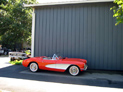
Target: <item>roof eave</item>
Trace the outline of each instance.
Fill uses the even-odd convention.
[[[102,0],[98,0],[100,1],[71,1],[61,2],[57,2],[43,3],[35,4],[31,4],[27,5],[29,4],[24,4],[24,7],[35,7],[44,6],[48,6],[61,5],[69,4],[73,4],[86,3],[92,3],[105,2],[113,2],[115,0],[106,0],[108,1]]]

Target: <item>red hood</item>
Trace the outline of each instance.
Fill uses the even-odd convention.
[[[78,61],[82,62],[87,63],[87,60],[78,58],[66,58],[63,60],[70,61]]]

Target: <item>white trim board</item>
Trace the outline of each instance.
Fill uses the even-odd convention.
[[[27,5],[29,4],[24,4],[24,7],[35,7],[42,6],[46,6],[59,5],[72,4],[86,3],[92,3],[105,2],[113,2],[115,0],[75,0],[71,1],[67,1],[55,2],[49,2],[36,4],[31,4]]]
[[[34,57],[34,44],[35,32],[35,9],[33,7],[32,20],[32,37],[31,50],[31,57]]]

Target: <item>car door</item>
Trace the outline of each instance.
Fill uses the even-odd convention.
[[[47,59],[43,59],[42,62],[41,69],[48,70],[54,70],[56,67],[56,62],[59,60]]]

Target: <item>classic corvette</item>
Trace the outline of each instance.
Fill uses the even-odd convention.
[[[66,72],[64,71],[68,70],[70,74],[74,76],[78,75],[80,71],[83,71],[87,69],[87,65],[85,64],[87,64],[87,60],[78,58],[64,58],[55,54],[54,53],[53,57],[42,56],[40,57],[35,57],[23,60],[22,65],[25,67],[29,67],[30,71],[35,72],[39,70],[37,69],[48,70],[53,71]]]

